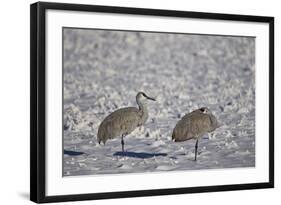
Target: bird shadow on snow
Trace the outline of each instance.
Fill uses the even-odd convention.
[[[75,156],[84,154],[84,152],[72,151],[68,150],[64,150],[64,154],[72,156]]]
[[[155,157],[162,156],[167,156],[167,154],[165,153],[154,153],[138,152],[129,152],[127,151],[123,152],[119,151],[121,152],[116,152],[112,155],[114,156],[118,156],[129,157],[139,158],[143,159]]]

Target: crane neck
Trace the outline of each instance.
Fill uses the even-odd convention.
[[[143,113],[147,113],[147,108],[146,103],[142,102],[138,97],[136,100],[139,107],[139,111],[142,111]]]
[[[139,112],[140,118],[139,125],[142,125],[147,121],[148,117],[148,112],[146,104],[141,98],[137,97],[137,99],[136,100],[139,107]]]

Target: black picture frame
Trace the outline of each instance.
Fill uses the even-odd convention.
[[[274,18],[272,17],[210,13],[194,12],[150,9],[102,6],[74,4],[37,2],[30,6],[30,199],[35,202],[39,203],[84,200],[91,200],[115,198],[135,197],[161,195],[180,194],[204,192],[239,190],[251,189],[270,188],[274,188]],[[46,196],[46,146],[46,129],[45,125],[46,109],[46,83],[45,78],[46,70],[45,47],[46,29],[46,9],[60,10],[111,13],[116,13],[132,15],[142,15],[159,16],[204,19],[256,22],[261,22],[269,24],[269,110],[269,181],[260,183],[238,184],[233,184],[217,186],[192,187],[151,190],[130,191],[120,192],[95,193],[70,195]]]

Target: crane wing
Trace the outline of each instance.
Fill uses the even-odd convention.
[[[179,121],[174,129],[172,137],[175,141],[183,141],[198,137],[210,131],[211,123],[210,117],[206,114],[194,111],[186,115]]]
[[[98,133],[98,138],[99,142],[102,141],[105,143],[107,139],[111,139],[116,137],[119,136],[128,134],[132,132],[139,124],[140,118],[139,111],[137,108],[133,107],[127,107],[129,108],[124,108],[117,110],[106,117],[102,122],[99,128]]]

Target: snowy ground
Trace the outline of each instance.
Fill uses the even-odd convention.
[[[68,152],[64,155],[64,176],[76,175],[122,173],[202,169],[244,167],[255,167],[255,39],[247,37],[233,37],[148,33],[75,29],[64,29],[64,149],[68,151],[84,152],[83,154]],[[150,96],[156,97],[157,102],[148,103],[149,118],[145,126],[138,129],[125,138],[126,155],[122,155],[121,150],[120,138],[108,141],[105,146],[98,144],[96,137],[99,124],[108,114],[117,109],[128,106],[136,106],[135,96],[138,91],[143,91]],[[218,119],[222,126],[215,131],[213,135],[207,135],[200,139],[198,160],[193,162],[195,140],[176,143],[171,141],[172,131],[177,121],[185,114],[202,106],[208,107]]]

